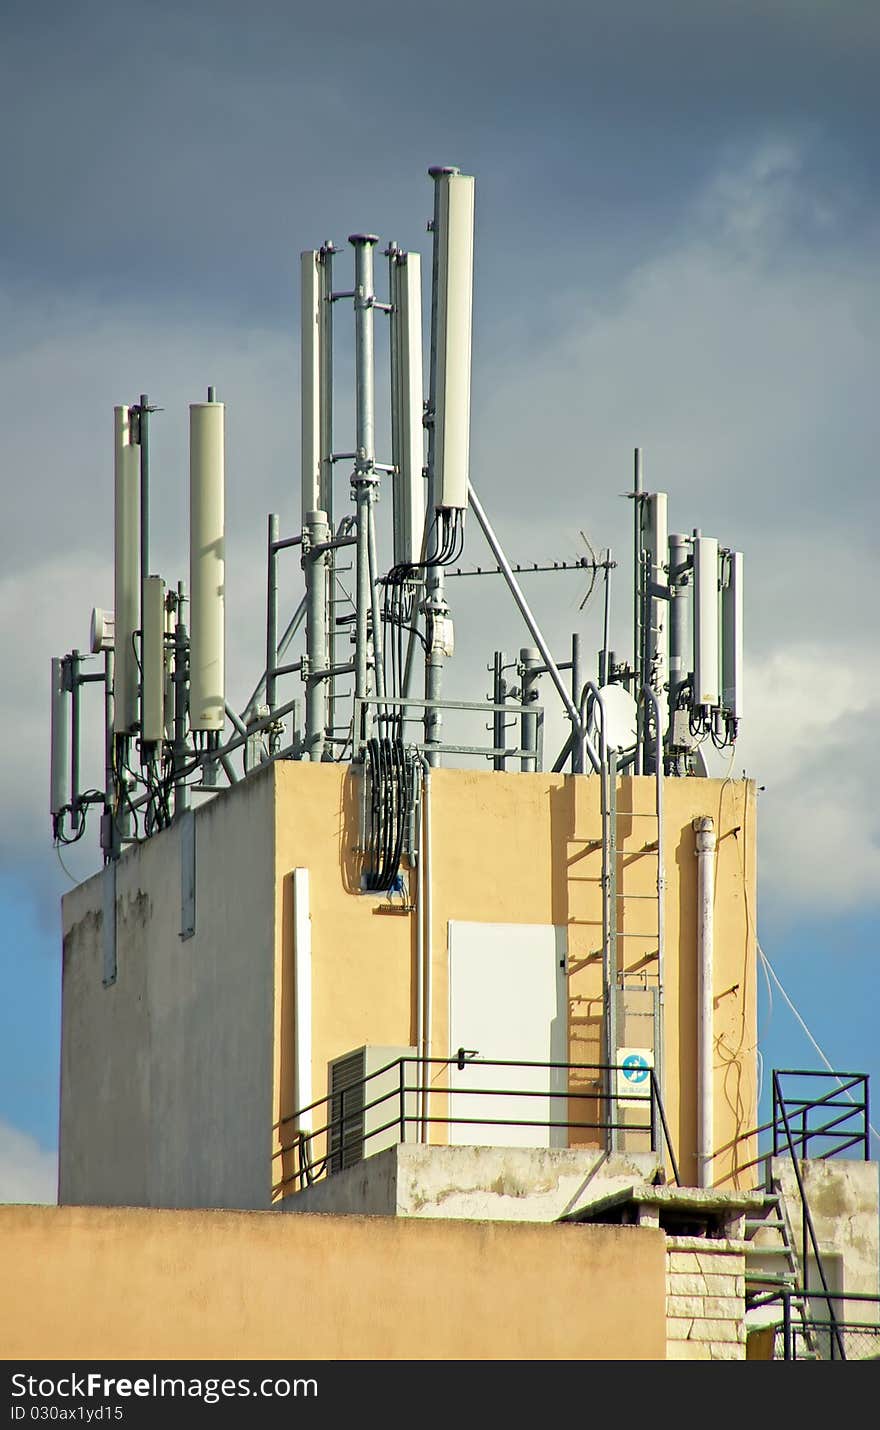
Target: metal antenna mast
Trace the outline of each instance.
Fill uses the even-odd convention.
[[[375,669],[379,669],[378,647],[381,637],[375,618],[370,556],[372,513],[376,485],[374,419],[373,247],[379,241],[376,235],[356,234],[348,236],[355,252],[355,283],[354,300],[355,322],[356,432],[354,467],[351,482],[356,509],[356,582],[355,698],[360,700],[369,695],[369,636],[372,615],[373,657]],[[370,733],[366,730],[355,732],[355,740]],[[369,724],[368,707],[363,707],[365,724]]]

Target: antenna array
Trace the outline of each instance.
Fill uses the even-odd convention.
[[[446,754],[482,755],[500,772],[517,763],[525,772],[542,768],[541,682],[548,676],[572,730],[553,768],[607,772],[607,766],[660,776],[705,773],[702,744],[733,745],[742,715],[743,557],[709,537],[667,533],[667,494],[643,490],[641,451],[634,462],[633,660],[620,662],[609,648],[611,558],[510,565],[470,480],[469,458],[474,212],[474,179],[448,166],[429,170],[434,185],[428,390],[423,389],[421,256],[387,245],[388,301],[374,291],[375,234],[350,235],[355,277],[349,290],[333,284],[341,252],[331,242],[301,255],[301,522],[286,536],[275,513],[268,517],[265,663],[253,695],[239,716],[228,703],[225,685],[225,409],[213,390],[190,407],[190,582],[170,584],[149,569],[150,400],[114,408],[115,611],[92,613],[91,656],[103,656],[103,671],[85,674],[79,650],[51,661],[51,810],[55,840],[68,843],[83,837],[90,804],[102,804],[101,845],[108,863],[129,843],[156,833],[189,807],[191,794],[211,795],[275,758],[353,761],[364,769],[366,843],[376,851],[364,887],[394,888],[416,792],[416,765],[436,766]],[[532,639],[512,662],[496,650],[490,702],[444,700],[442,672],[456,645],[445,580],[450,575],[502,576]],[[584,679],[578,632],[572,636],[571,659],[556,661],[522,591],[521,576],[584,569],[605,581],[605,627],[598,685]],[[355,444],[349,452],[336,449],[334,348],[340,302],[353,309]],[[105,746],[103,788],[80,788],[80,696],[88,682],[103,683]],[[376,452],[375,314],[389,321],[391,460],[380,461]],[[278,563],[292,548],[298,551],[306,591],[279,639]],[[489,713],[492,746],[461,745],[444,740],[444,711]],[[461,570],[467,511],[472,510],[492,551],[493,565]],[[383,483],[391,490],[393,547],[389,566],[380,564],[375,507]],[[338,471],[346,471],[355,514],[337,515]],[[342,591],[340,554],[354,559],[354,592]],[[297,674],[305,697],[280,698],[281,684]],[[303,654],[288,661],[287,650],[304,623]],[[507,745],[510,729],[518,730],[519,745]]]

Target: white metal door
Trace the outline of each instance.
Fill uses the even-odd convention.
[[[568,1061],[566,958],[566,930],[555,926],[450,922],[448,926],[449,957],[450,1055],[462,1048],[490,1060],[549,1063]],[[468,1062],[460,1072],[455,1063],[449,1069],[449,1117],[469,1120],[448,1126],[451,1144],[515,1146],[567,1146],[567,1130],[557,1124],[567,1122],[567,1102],[565,1095],[568,1074],[540,1068],[481,1067]],[[531,1126],[497,1125],[504,1123],[535,1123]]]

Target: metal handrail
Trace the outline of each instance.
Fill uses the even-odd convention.
[[[782,1307],[783,1359],[787,1361],[797,1359],[791,1304],[792,1299],[809,1298],[826,1301],[830,1309],[832,1300],[875,1305],[878,1310],[877,1320],[871,1322],[841,1321],[835,1314],[834,1325],[837,1333],[874,1331],[880,1333],[880,1296],[873,1293],[846,1292],[828,1293],[816,1290],[802,1291],[789,1287],[785,1287],[755,1294],[749,1300],[749,1310],[771,1306],[778,1302]],[[832,1328],[832,1321],[798,1315],[798,1320],[805,1331],[826,1332]],[[831,1340],[831,1360],[837,1359],[834,1353],[835,1340]]]
[[[333,1154],[343,1154],[346,1141],[355,1131],[354,1118],[358,1118],[356,1140],[365,1142],[397,1127],[404,1142],[408,1126],[423,1124],[527,1127],[601,1131],[625,1130],[649,1134],[651,1151],[658,1151],[662,1133],[675,1183],[681,1182],[658,1082],[650,1068],[647,1093],[632,1092],[628,1097],[644,1102],[649,1114],[649,1123],[639,1126],[605,1117],[598,1121],[572,1121],[430,1115],[407,1112],[407,1098],[432,1091],[440,1095],[474,1095],[597,1101],[615,1108],[616,1095],[604,1090],[605,1078],[621,1069],[622,1064],[592,1064],[466,1057],[462,1050],[450,1058],[401,1057],[283,1118],[278,1125],[298,1124],[293,1142],[284,1142],[274,1156],[296,1151],[299,1169],[281,1180],[280,1186],[297,1180],[302,1188],[323,1176]],[[428,1078],[408,1082],[404,1073],[408,1064],[421,1071],[431,1067],[484,1067],[530,1069],[597,1074],[595,1088],[523,1089],[504,1087],[431,1087]],[[397,1084],[374,1099],[352,1106],[352,1097],[371,1082],[398,1069]],[[362,1132],[362,1116],[380,1106],[396,1104],[395,1113],[377,1127]],[[311,1127],[311,1114],[321,1107],[332,1113],[334,1102],[338,1103],[338,1115],[328,1117],[320,1127]],[[311,1149],[319,1138],[326,1138],[326,1149],[320,1157],[312,1157]]]

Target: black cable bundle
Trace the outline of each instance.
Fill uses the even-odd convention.
[[[414,632],[425,647],[425,638],[413,623],[415,594],[414,579],[417,572],[436,566],[448,566],[460,559],[464,544],[464,512],[457,509],[441,509],[436,512],[429,542],[431,548],[422,562],[402,563],[391,568],[385,578],[382,618],[386,639],[383,645],[383,669],[386,693],[393,698],[403,695],[404,661],[404,632]],[[402,711],[392,714],[386,706],[379,714],[380,726],[394,738],[403,739]],[[390,669],[388,658],[390,648]]]
[[[374,738],[366,743],[366,768],[370,801],[366,856],[365,885],[369,891],[387,891],[392,888],[399,871],[409,810],[407,769],[403,743],[400,739]]]

